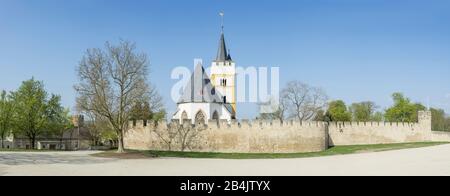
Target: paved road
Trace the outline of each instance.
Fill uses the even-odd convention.
[[[450,144],[424,148],[372,153],[346,155],[326,157],[295,159],[257,160],[231,160],[209,159],[192,159],[170,158],[123,160],[114,159],[96,158],[89,156],[90,152],[56,152],[22,153],[0,152],[0,175],[182,175],[248,175],[252,176],[265,175],[277,176],[282,175],[450,175]]]

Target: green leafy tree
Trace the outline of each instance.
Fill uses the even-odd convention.
[[[314,121],[318,121],[329,122],[331,121],[329,114],[323,110],[319,110],[317,113],[317,114],[314,119]]]
[[[380,122],[384,121],[384,114],[381,112],[375,112],[377,113],[373,114],[372,119],[372,121],[376,122]]]
[[[444,131],[450,131],[450,117],[447,117],[446,120],[446,124],[445,122],[446,127]]]
[[[151,119],[155,121],[159,121],[165,119],[167,114],[168,113],[164,110],[166,109],[162,109],[162,110],[152,113],[152,117]]]
[[[448,118],[447,118],[445,113],[444,110],[440,109],[432,108],[430,110],[432,114],[432,130],[437,131],[450,131],[448,122]]]
[[[35,80],[34,78],[23,82],[17,91],[12,93],[12,99],[14,103],[15,118],[14,125],[15,129],[13,134],[25,136],[30,140],[31,148],[35,148],[35,142],[37,137],[44,134],[48,135],[53,134],[56,129],[61,129],[60,125],[64,123],[62,119],[65,113],[61,111],[60,101],[60,97],[56,95],[52,95],[48,98],[48,94],[44,88],[43,82]]]
[[[48,114],[47,131],[46,129],[48,135],[51,135],[56,136],[60,138],[60,142],[62,145],[63,140],[63,136],[66,131],[70,129],[74,128],[74,125],[71,118],[70,111],[68,108],[65,108],[61,106],[60,101],[61,100],[60,96],[58,96],[52,95],[47,104],[48,108],[47,109],[49,113]]]
[[[152,107],[150,103],[146,101],[145,102],[139,101],[137,101],[133,106],[131,110],[130,119],[131,120],[150,120],[157,121],[165,118],[166,114],[165,110],[161,107],[157,108]]]
[[[11,133],[11,131],[13,124],[12,122],[13,118],[13,103],[10,98],[6,92],[7,91],[2,91],[0,97],[0,130],[1,148],[4,148],[4,141],[7,136]]]
[[[84,113],[84,114],[87,118],[86,123],[85,121],[84,125],[90,133],[92,145],[97,146],[103,143],[101,143],[101,142],[106,140],[111,142],[112,140],[116,142],[116,140],[117,135],[113,134],[114,132],[113,128],[111,126],[107,120],[103,117],[95,114],[96,113]]]
[[[392,122],[417,122],[418,120],[418,111],[427,109],[425,107],[419,103],[412,103],[409,98],[405,97],[402,93],[394,93],[392,96],[394,101],[394,105],[386,110],[385,117],[386,120]]]
[[[152,117],[152,112],[150,111],[150,107],[148,103],[143,102],[139,100],[134,103],[130,113],[130,120],[150,120]]]
[[[331,121],[351,121],[352,115],[351,117],[351,113],[347,110],[347,107],[344,101],[340,100],[336,100],[338,101],[333,101],[329,103],[329,107],[326,115],[330,120]]]
[[[368,102],[355,103],[350,106],[350,112],[352,113],[352,117],[354,121],[366,122],[371,121],[375,121],[375,112],[377,108],[378,108],[374,102],[366,101]]]

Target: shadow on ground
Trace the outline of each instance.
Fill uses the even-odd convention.
[[[90,164],[110,162],[114,159],[95,158],[88,155],[53,154],[35,153],[0,153],[0,164],[7,165],[29,165],[52,164]]]

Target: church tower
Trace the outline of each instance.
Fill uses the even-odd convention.
[[[222,30],[220,39],[219,46],[216,58],[212,63],[211,68],[211,79],[212,83],[217,91],[222,95],[222,99],[223,103],[232,105],[233,110],[233,116],[236,117],[236,90],[235,86],[236,80],[236,69],[235,64],[231,57],[230,52],[227,50],[226,45],[224,33],[223,18],[223,13],[221,13],[222,19]]]

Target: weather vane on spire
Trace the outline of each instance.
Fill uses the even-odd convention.
[[[224,13],[222,10],[219,14],[221,17],[221,23],[222,33],[224,30]]]

